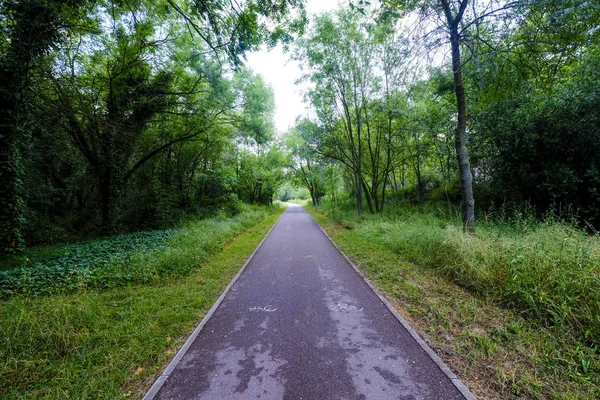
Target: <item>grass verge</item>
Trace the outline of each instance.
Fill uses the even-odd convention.
[[[0,303],[0,399],[30,398],[34,399],[93,398],[119,399],[141,397],[214,302],[284,209],[271,209],[263,215],[264,218],[227,243],[221,245],[223,250],[199,260],[191,274],[175,277],[164,276],[145,285],[138,284],[102,291],[83,290],[77,293],[40,297],[17,296]],[[152,254],[167,260],[171,254],[168,246],[164,252]],[[176,260],[180,254],[173,254]]]
[[[478,290],[483,280],[462,264],[480,248],[474,250],[461,242],[460,251],[450,252],[442,246],[451,246],[444,233],[449,229],[454,241],[465,241],[461,232],[440,224],[439,220],[422,215],[413,216],[405,215],[404,220],[389,216],[364,217],[359,219],[347,214],[339,214],[334,217],[326,215],[325,210],[308,207],[308,211],[374,284],[456,373],[479,399],[532,399],[600,399],[600,358],[597,347],[578,327],[569,327],[569,320],[552,325],[548,323],[546,314],[540,315],[505,302],[494,287]],[[488,231],[481,229],[483,236],[495,234],[506,243],[511,243],[510,232],[488,226]],[[577,300],[584,306],[593,307],[596,294],[588,293],[588,305],[582,297]],[[497,257],[512,257],[505,246],[492,249],[505,252]],[[486,261],[480,251],[479,258],[472,262],[471,269],[476,261],[482,266]],[[450,256],[457,258],[445,264],[443,259]],[[530,294],[535,296],[539,285],[533,287]],[[586,285],[576,280],[575,285]]]

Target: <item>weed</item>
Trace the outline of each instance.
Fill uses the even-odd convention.
[[[408,261],[437,270],[474,293],[496,299],[504,305],[511,307],[550,326],[557,326],[571,330],[591,344],[600,343],[600,260],[600,237],[590,236],[575,227],[551,220],[536,222],[530,214],[518,213],[512,222],[507,219],[496,221],[480,222],[476,236],[464,234],[457,220],[444,220],[434,206],[418,210],[402,209],[392,210],[383,215],[356,217],[350,210],[343,213],[337,210],[337,219],[343,225],[352,224],[359,234],[391,250]],[[323,212],[328,210],[324,207],[318,210]]]

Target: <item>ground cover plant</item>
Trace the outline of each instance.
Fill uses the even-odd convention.
[[[433,205],[408,208],[396,207],[383,214],[358,217],[351,211],[328,204],[318,208],[309,208],[310,212],[398,309],[431,343],[475,393],[483,398],[522,398],[593,399],[600,395],[598,336],[600,247],[600,238],[587,235],[574,227],[555,221],[537,222],[532,218],[514,218],[510,220],[480,221],[478,235],[472,236],[462,233],[458,213]]]
[[[184,266],[185,268],[168,269],[168,274],[156,274],[150,282],[128,281],[124,286],[100,290],[83,288],[74,293],[45,296],[16,295],[0,302],[0,398],[50,398],[54,399],[71,398],[140,398],[206,312],[279,216],[283,208],[275,208],[247,211],[244,216],[186,223],[161,244],[147,252],[153,257],[135,256],[130,260],[141,260],[140,269],[158,267],[144,264],[153,259],[163,266]],[[125,272],[131,262],[119,266],[116,271]]]
[[[223,214],[216,217],[202,220],[190,220],[183,223],[176,229],[126,234],[81,243],[39,247],[28,250],[22,265],[0,272],[0,296],[5,298],[18,294],[32,296],[71,292],[84,288],[108,288],[136,283],[150,283],[166,276],[182,275],[188,273],[211,254],[221,249],[223,244],[232,239],[235,235],[264,218],[268,212],[266,208],[246,207],[244,211],[232,217]]]

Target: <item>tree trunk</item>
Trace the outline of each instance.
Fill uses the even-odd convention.
[[[357,207],[358,215],[362,215],[363,214],[362,183],[361,184],[362,180],[361,173],[356,171],[355,176],[355,183],[356,191],[357,203]]]
[[[452,62],[456,96],[457,102],[458,122],[455,134],[455,144],[461,183],[462,201],[461,206],[463,225],[464,231],[473,234],[475,230],[474,197],[473,198],[472,178],[469,157],[466,145],[466,105],[465,92],[462,77],[462,71],[460,51],[460,39],[458,31],[458,21],[452,21],[450,35],[452,51]]]
[[[373,204],[371,194],[367,185],[364,179],[361,179],[362,189],[365,195],[366,201],[367,199],[367,204],[369,211],[369,213],[373,214],[374,212]]]
[[[310,190],[311,200],[312,200],[312,204],[315,208],[318,204],[318,202],[316,196],[314,192],[314,190]]]

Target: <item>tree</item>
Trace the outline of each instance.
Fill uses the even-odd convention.
[[[466,140],[467,130],[467,115],[465,91],[463,82],[462,63],[460,47],[461,43],[461,36],[460,31],[463,20],[464,13],[468,5],[468,0],[460,0],[455,7],[451,0],[440,0],[446,20],[450,40],[452,56],[452,68],[454,80],[454,86],[457,103],[457,124],[455,136],[455,145],[461,183],[462,199],[461,203],[463,224],[465,231],[471,234],[475,232],[475,203],[473,193],[473,180]]]
[[[393,163],[391,150],[393,138],[397,133],[392,127],[399,114],[390,107],[399,83],[397,77],[402,67],[397,58],[390,57],[400,44],[391,36],[392,30],[380,29],[373,23],[361,21],[357,13],[347,10],[341,10],[335,15],[323,14],[315,19],[314,27],[307,37],[298,43],[295,58],[303,63],[306,71],[305,79],[310,80],[314,86],[308,93],[320,121],[322,136],[313,139],[318,142],[314,148],[324,156],[346,166],[351,172],[353,191],[357,201],[357,211],[359,215],[363,213],[363,197],[366,201],[369,212],[380,212],[383,208],[386,186]],[[389,55],[381,59],[374,55],[382,53]],[[383,77],[377,73],[383,70]]]
[[[219,169],[235,147],[233,142],[243,139],[266,145],[272,136],[272,121],[264,116],[272,113],[274,105],[264,93],[264,83],[244,72],[238,73],[244,53],[264,43],[287,42],[303,29],[305,17],[301,1],[279,0],[237,2],[173,0],[144,0],[120,2],[58,0],[9,0],[0,4],[0,193],[0,253],[16,253],[23,248],[22,229],[43,241],[43,234],[36,235],[36,227],[44,226],[57,232],[95,231],[100,224],[106,231],[117,222],[126,224],[121,211],[140,209],[129,204],[143,192],[141,175],[146,179],[146,193],[164,193],[175,182],[176,201],[167,206],[193,208],[189,202],[204,197],[205,190],[196,188],[200,177],[223,175],[229,183],[223,185],[224,192],[232,192],[235,170]],[[156,209],[160,195],[146,209]],[[23,225],[24,213],[32,217]],[[135,190],[130,197],[128,192],[134,185]]]
[[[302,33],[306,22],[306,17],[303,0],[257,0],[224,2],[220,0],[184,1],[182,5],[179,0],[167,0],[167,3],[183,17],[190,32],[197,34],[206,46],[217,55],[225,54],[229,61],[238,67],[242,63],[245,52],[256,49],[263,43],[267,43],[273,47],[278,41],[287,45],[295,35]]]
[[[519,1],[501,3],[493,1],[489,2],[481,12],[476,11],[475,0],[426,0],[417,2],[395,1],[385,1],[384,12],[389,13],[390,8],[397,11],[408,11],[419,10],[421,17],[418,22],[425,24],[429,20],[435,20],[443,22],[437,29],[441,28],[449,41],[451,50],[451,61],[455,96],[456,98],[457,121],[455,133],[455,146],[462,196],[461,208],[462,212],[463,227],[466,232],[473,234],[475,230],[475,203],[473,193],[473,178],[467,146],[467,101],[463,76],[463,59],[461,55],[461,47],[470,35],[470,30],[474,25],[477,32],[479,29],[479,25],[486,18],[502,14],[517,5]],[[439,40],[435,40],[435,35],[430,32],[425,37],[433,37],[433,43],[439,43]],[[396,11],[395,16],[401,17]],[[477,60],[477,54],[474,55]]]
[[[277,146],[273,146],[266,148],[258,146],[256,153],[248,149],[242,150],[240,156],[238,167],[238,193],[240,199],[249,203],[269,205],[272,203],[274,195],[279,187],[284,181],[285,177],[283,171],[283,169],[287,163],[285,155]]]
[[[568,4],[540,1],[535,1],[522,8],[516,26],[500,40],[484,44],[480,59],[482,77],[488,83],[478,91],[477,100],[471,105],[472,125],[477,133],[474,150],[474,162],[487,178],[479,186],[485,202],[498,204],[508,201],[518,206],[528,201],[541,214],[550,209],[559,213],[570,209],[588,222],[596,225],[600,215],[597,174],[598,156],[598,61],[598,18],[600,9],[596,4],[576,1]],[[467,63],[464,67],[472,70],[474,66]]]
[[[315,136],[320,134],[318,126],[313,122],[306,118],[301,120],[297,120],[295,125],[287,134],[286,141],[286,145],[292,156],[290,166],[293,172],[293,176],[296,182],[308,189],[313,206],[317,206],[326,193],[326,187],[325,164],[317,152],[310,147],[309,143],[313,142]]]

